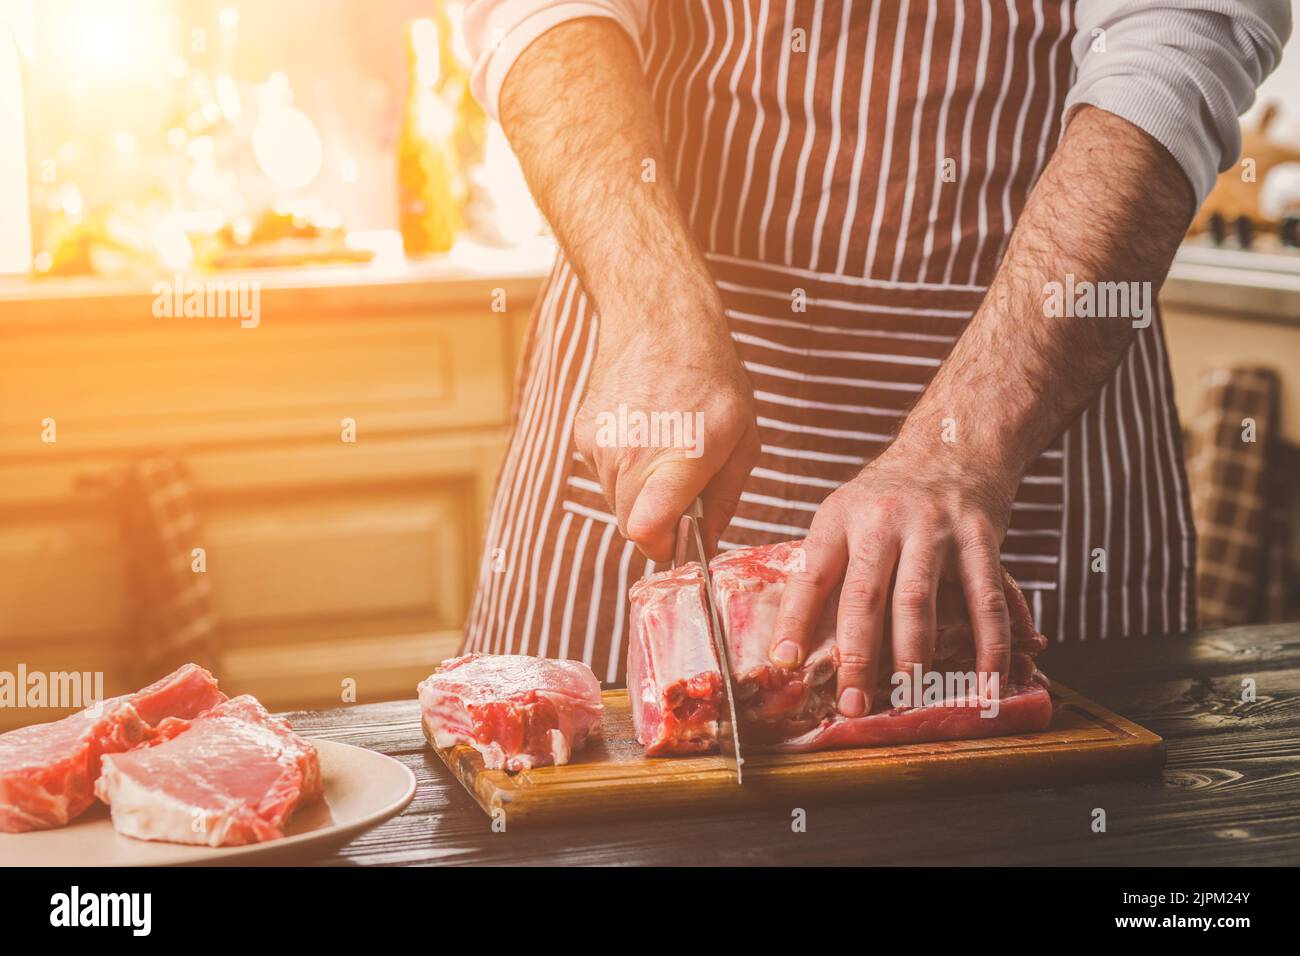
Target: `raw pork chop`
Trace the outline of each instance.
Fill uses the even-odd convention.
[[[1011,672],[996,716],[984,716],[974,701],[953,699],[917,708],[891,708],[891,667],[883,667],[873,713],[861,718],[844,718],[834,711],[836,655],[835,630],[838,593],[829,600],[817,627],[815,644],[801,667],[787,670],[769,662],[768,651],[786,578],[802,566],[801,540],[722,553],[711,562],[715,591],[735,678],[739,721],[749,741],[762,747],[790,751],[1000,735],[1040,730],[1051,721],[1051,706],[1046,679],[1035,669],[1034,658],[1047,642],[1035,629],[1021,590],[1004,570],[1003,581],[1011,618]],[[653,726],[681,675],[665,669],[647,670],[641,660],[693,660],[691,684],[699,693],[691,706],[714,714],[721,705],[721,685],[711,647],[698,565],[651,575],[632,587],[632,634],[629,645],[628,677],[635,724]],[[936,650],[932,670],[940,672],[973,672],[976,658],[973,636],[961,587],[944,583],[938,595]],[[670,734],[640,738],[648,754],[702,752],[715,746],[716,725],[699,722],[696,735],[683,744]]]
[[[627,667],[627,683],[636,735],[648,755],[706,752],[716,746],[722,694],[722,678],[711,638],[704,592],[704,577],[699,563],[692,562],[638,581],[631,589],[631,631]]]
[[[94,793],[111,806],[113,826],[119,833],[139,839],[216,846],[256,843],[283,837],[283,825],[296,808],[319,797],[322,790],[319,760],[315,748],[294,733],[286,721],[269,715],[256,699],[246,695],[224,702],[193,720],[169,719],[159,725],[154,743],[127,753],[106,756]]]
[[[599,732],[603,706],[599,682],[588,666],[578,661],[545,659],[520,655],[469,655],[448,660],[417,687],[423,718],[439,749],[466,742],[481,753],[487,768],[517,771],[553,764],[565,764],[584,745],[590,733]]]
[[[25,727],[0,736],[0,831],[15,832],[64,826],[93,803],[93,788],[100,771],[102,755],[126,751],[145,743],[154,735],[156,725],[170,717],[191,718],[227,699],[210,673],[195,664],[189,664],[133,695],[112,698],[95,707],[54,722]]]

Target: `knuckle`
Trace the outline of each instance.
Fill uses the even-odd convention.
[[[864,536],[874,533],[878,534],[891,525],[894,519],[894,513],[886,509],[877,500],[865,503],[857,503],[852,506],[849,514],[860,536]]]
[[[829,550],[839,525],[836,512],[833,505],[828,506],[828,502],[824,502],[814,516],[808,532],[803,541],[802,546],[810,556],[819,555]]]
[[[1001,618],[1006,616],[1008,612],[1005,594],[1001,589],[985,588],[979,592],[975,600],[975,608],[977,613],[983,616]]]
[[[839,672],[859,673],[864,672],[871,666],[872,660],[869,656],[857,649],[841,649],[838,654]]]
[[[624,527],[623,536],[637,545],[653,545],[656,529],[650,521],[645,519],[632,520],[628,518],[623,521]]]
[[[991,522],[983,515],[968,517],[961,521],[957,529],[957,537],[964,550],[988,553],[990,551],[995,536]]]
[[[928,583],[921,581],[900,582],[896,585],[894,593],[894,604],[897,609],[908,612],[919,612],[927,610],[931,603],[933,592]]]
[[[889,535],[886,529],[878,525],[870,525],[859,532],[854,538],[850,553],[850,561],[858,566],[872,567],[880,560],[880,556],[889,540]]]
[[[821,504],[816,512],[809,530],[808,540],[831,533],[831,529],[843,527],[847,506],[842,487],[831,493]]]
[[[877,584],[859,583],[851,585],[846,584],[841,595],[840,607],[858,615],[873,615],[882,611],[885,603],[885,590]]]
[[[869,512],[885,517],[891,516],[901,509],[902,503],[899,497],[895,494],[885,493],[875,497],[869,507]]]
[[[834,585],[833,577],[825,568],[814,566],[800,572],[797,572],[788,579],[787,588],[792,584],[798,589],[820,593],[831,589]]]
[[[946,523],[946,510],[933,500],[926,498],[912,506],[912,515],[914,520],[921,525],[927,527],[939,527]]]

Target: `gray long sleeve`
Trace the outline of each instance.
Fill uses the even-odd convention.
[[[1218,173],[1234,163],[1242,146],[1238,117],[1253,103],[1256,87],[1275,68],[1291,29],[1290,0],[1080,0],[1076,8],[1077,32],[1071,47],[1078,74],[1066,102],[1066,116],[1078,105],[1090,104],[1115,114],[1141,128],[1167,148],[1185,172],[1200,205],[1214,185]]]

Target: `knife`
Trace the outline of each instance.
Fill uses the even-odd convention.
[[[720,750],[728,769],[734,772],[737,784],[743,784],[743,763],[732,673],[706,553],[699,524],[704,514],[702,500],[697,497],[680,520],[677,531],[673,567],[684,563],[688,548],[693,544],[704,572],[705,586],[705,597],[711,624],[710,631],[720,668],[727,707],[720,720],[719,735]]]

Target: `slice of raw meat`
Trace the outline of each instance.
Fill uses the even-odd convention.
[[[710,635],[710,626],[704,594],[704,576],[699,563],[692,562],[638,581],[631,589],[631,630],[627,667],[627,682],[635,733],[648,755],[702,753],[716,747],[723,695],[721,673]]]
[[[805,733],[768,745],[766,749],[782,752],[800,752],[855,747],[878,746],[1009,735],[1034,732],[1044,729],[1051,722],[1053,707],[1046,683],[1035,679],[1023,684],[1011,683],[993,711],[988,702],[971,697],[947,698],[941,703],[919,707],[876,710],[864,717],[850,718],[835,714]]]
[[[568,762],[572,754],[583,747],[589,735],[599,731],[603,708],[600,684],[588,666],[578,661],[546,659],[520,655],[468,655],[446,661],[417,687],[423,718],[436,746],[446,748],[464,742],[482,753],[485,768],[515,771]]]
[[[710,564],[727,649],[733,666],[739,719],[743,730],[754,741],[778,739],[811,729],[834,707],[835,675],[835,616],[839,595],[828,601],[816,629],[812,648],[800,668],[783,668],[770,662],[769,649],[787,576],[803,568],[802,541],[790,541],[763,547],[742,549],[721,553]]]
[[[257,843],[282,837],[284,823],[297,807],[318,798],[322,791],[319,759],[314,747],[297,735],[286,721],[270,715],[254,697],[244,695],[224,702],[192,720],[168,719],[159,724],[153,743],[127,753],[104,756],[102,773],[94,788],[97,796],[111,807],[113,825],[117,832],[138,839],[215,846]]]
[[[0,831],[14,832],[63,826],[83,812],[94,800],[93,790],[103,755],[126,751],[146,743],[154,735],[156,725],[169,717],[191,718],[227,699],[210,673],[195,664],[188,664],[135,694],[112,698],[99,705],[57,721],[25,727],[0,736]]]

